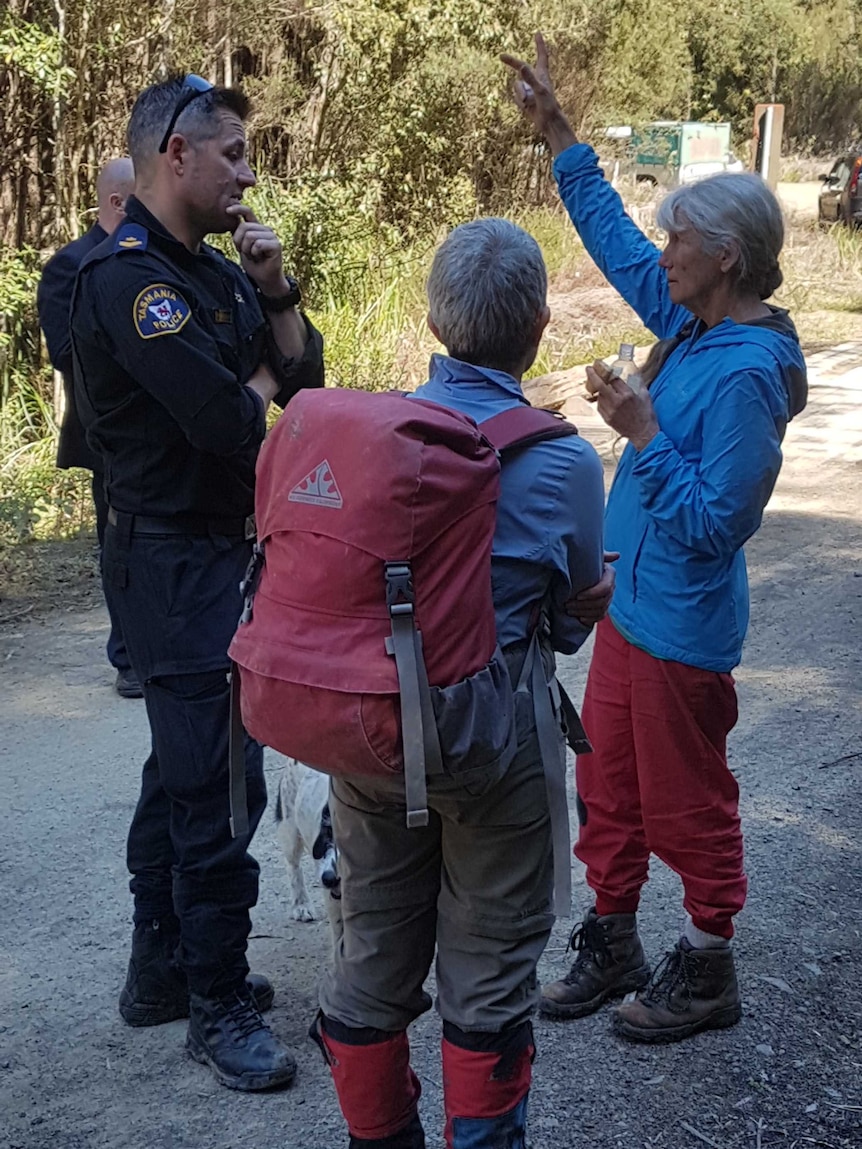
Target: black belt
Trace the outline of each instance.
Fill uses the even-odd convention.
[[[255,537],[254,515],[242,517],[216,518],[190,514],[180,514],[168,517],[154,517],[115,511],[114,507],[109,507],[107,517],[109,524],[126,529],[130,535],[206,536],[237,537],[243,539],[251,539]]]

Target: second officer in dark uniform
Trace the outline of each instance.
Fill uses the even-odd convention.
[[[273,999],[267,979],[249,974],[246,947],[260,870],[247,850],[266,803],[261,748],[247,739],[246,762],[250,832],[232,839],[229,823],[228,768],[229,695],[227,650],[241,606],[237,589],[249,558],[255,463],[270,401],[283,406],[298,389],[323,383],[322,339],[300,312],[298,285],[283,273],[281,243],[240,201],[256,180],[246,161],[246,100],[238,90],[213,87],[199,77],[189,76],[149,87],[137,99],[128,126],[128,146],[136,171],[136,194],[126,202],[127,221],[83,262],[72,308],[77,401],[91,443],[104,459],[109,511],[104,553],[105,580],[146,699],[153,742],[127,844],[135,922],[128,977],[120,999],[121,1014],[130,1025],[151,1025],[189,1015],[187,1049],[227,1086],[250,1091],[288,1084],[295,1074],[295,1060],[259,1015]],[[202,242],[208,233],[233,231],[241,268]]]

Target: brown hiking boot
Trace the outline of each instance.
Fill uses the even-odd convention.
[[[598,916],[594,908],[590,908],[583,921],[572,930],[569,945],[578,955],[568,974],[562,980],[543,986],[539,1010],[543,1016],[560,1019],[579,1018],[595,1012],[606,999],[640,989],[649,981],[650,971],[637,931],[634,913]]]
[[[702,1030],[729,1027],[739,1022],[742,1010],[731,948],[695,949],[684,937],[661,963],[647,989],[634,1000],[625,1002],[616,1009],[613,1021],[615,1032],[627,1039],[646,1042],[671,1042],[681,1040]]]

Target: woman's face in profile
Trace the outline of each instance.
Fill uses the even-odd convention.
[[[724,280],[724,273],[721,267],[723,255],[708,255],[704,250],[702,237],[691,228],[670,233],[658,264],[666,270],[670,297],[673,303],[685,306],[697,316]]]

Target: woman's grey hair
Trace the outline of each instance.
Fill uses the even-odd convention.
[[[178,76],[162,83],[152,85],[140,93],[133,107],[127,128],[127,146],[135,168],[140,173],[158,153],[159,145],[184,89],[184,76]],[[239,89],[214,87],[196,96],[180,114],[174,129],[195,143],[209,139],[218,134],[220,124],[217,112],[223,109],[233,112],[243,121],[247,118],[250,106],[247,98]]]
[[[546,304],[547,272],[539,245],[528,233],[506,219],[491,217],[466,223],[454,229],[436,252],[427,284],[429,315],[450,355],[469,363],[505,371],[519,370],[530,353],[535,350],[536,324]]]
[[[691,229],[702,238],[704,252],[714,256],[727,247],[734,247],[738,253],[737,282],[739,288],[753,291],[762,299],[769,298],[780,285],[783,278],[778,261],[784,238],[784,224],[781,209],[776,197],[761,177],[750,173],[720,173],[693,184],[679,187],[670,192],[657,208],[656,221],[665,232],[676,233]]]

